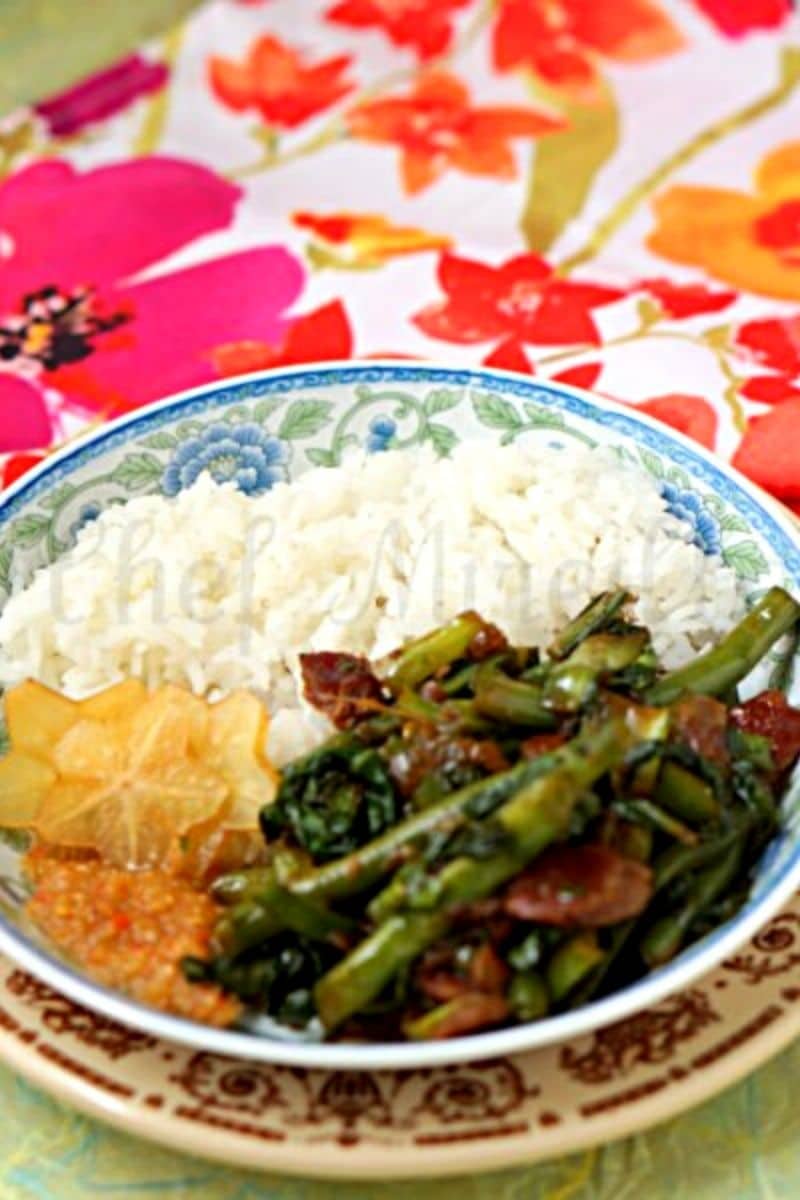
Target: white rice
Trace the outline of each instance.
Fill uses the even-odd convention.
[[[8,685],[30,676],[79,698],[133,674],[151,685],[171,680],[212,696],[243,686],[263,692],[273,715],[269,748],[280,762],[310,745],[325,726],[302,705],[296,684],[298,652],[311,649],[345,649],[378,658],[407,639],[470,607],[501,626],[515,643],[546,644],[556,629],[601,589],[620,584],[638,595],[636,616],[653,630],[657,649],[668,666],[678,665],[726,631],[744,610],[734,574],[716,556],[706,556],[692,543],[693,529],[667,512],[654,479],[605,450],[571,447],[569,455],[541,445],[498,447],[482,441],[464,443],[445,461],[426,448],[351,458],[338,468],[318,468],[257,498],[247,498],[232,485],[217,486],[207,475],[176,498],[144,497],[110,508],[79,534],[75,547],[10,600],[0,618],[0,680]]]

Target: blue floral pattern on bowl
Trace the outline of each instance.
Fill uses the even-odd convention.
[[[254,423],[246,423],[236,426],[220,423],[209,425],[199,434],[182,443],[175,452],[163,475],[162,486],[165,495],[174,496],[192,485],[204,471],[208,471],[217,483],[233,482],[245,494],[252,496],[261,494],[286,477],[287,450],[282,442]]]
[[[662,482],[661,493],[665,501],[669,512],[689,525],[693,532],[692,542],[707,555],[719,554],[722,545],[719,524],[704,505],[701,499],[695,492],[680,488],[668,482]]]
[[[103,510],[103,506],[97,501],[91,501],[86,503],[81,507],[77,516],[70,526],[70,534],[72,538],[76,538],[83,528],[97,519],[101,514]]]
[[[385,416],[377,416],[369,422],[366,440],[366,448],[369,453],[375,453],[384,451],[390,448],[391,443],[397,432],[397,422],[392,418]]]

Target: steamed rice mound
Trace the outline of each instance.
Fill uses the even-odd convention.
[[[637,594],[636,616],[653,630],[657,652],[672,668],[726,632],[744,610],[733,572],[693,543],[694,529],[668,512],[656,482],[642,470],[622,462],[611,450],[571,446],[569,455],[543,445],[501,447],[483,441],[464,443],[446,460],[427,448],[348,458],[340,467],[314,469],[253,499],[206,476],[173,500],[151,495],[111,507],[81,532],[74,547],[9,601],[0,619],[0,679],[7,686],[30,676],[79,698],[133,674],[152,686],[170,680],[211,696],[246,686],[262,692],[272,713],[269,749],[279,763],[316,741],[325,726],[298,699],[297,654],[308,649],[345,649],[379,658],[406,640],[470,607],[502,627],[514,644],[543,645],[597,591],[621,584]]]

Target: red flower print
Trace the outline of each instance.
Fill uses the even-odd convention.
[[[781,403],[790,399],[800,398],[800,389],[792,385],[783,375],[766,375],[750,378],[740,389],[740,394],[749,399],[763,403],[772,404]]]
[[[666,316],[679,319],[722,310],[738,299],[736,291],[722,290],[715,291],[702,284],[681,284],[665,279],[660,278],[642,280],[638,287],[658,301]]]
[[[752,321],[743,324],[737,329],[734,340],[736,346],[754,361],[790,376],[800,373],[800,315],[787,318],[771,318]]]
[[[467,6],[472,0],[339,0],[325,13],[328,20],[354,28],[383,28],[395,45],[413,49],[422,60],[437,56],[449,47],[453,34],[453,16],[456,11]]]
[[[35,110],[46,123],[51,135],[55,137],[71,136],[90,124],[103,120],[122,111],[138,99],[163,87],[169,76],[168,68],[162,63],[151,62],[137,53],[73,87],[35,105]]]
[[[500,342],[482,361],[483,365],[500,369],[529,374],[535,373],[535,369],[526,353],[523,344],[515,337],[510,337]]]
[[[800,497],[800,400],[790,399],[759,416],[753,417],[732,460],[733,465],[758,484],[781,499],[799,501]]]
[[[498,17],[493,32],[493,57],[496,70],[503,71],[526,67],[548,84],[584,101],[592,101],[598,94],[596,59],[629,62],[645,61],[673,52],[684,44],[681,35],[667,15],[652,0],[614,0],[611,4],[596,0],[500,0]]]
[[[557,381],[569,384],[576,387],[587,389],[592,389],[602,372],[602,364],[598,362],[588,362],[564,370],[553,375],[552,378]]]
[[[208,68],[210,85],[218,98],[229,107],[238,112],[256,108],[267,123],[284,128],[293,128],[330,106],[350,91],[355,84],[345,76],[351,60],[349,55],[340,55],[309,65],[299,53],[273,36],[265,35],[253,42],[243,63],[215,56],[210,59]]]
[[[528,374],[536,374],[536,365],[531,361],[522,344],[517,338],[512,337],[506,339],[497,345],[482,361],[485,366]],[[591,389],[601,374],[603,364],[596,362],[588,362],[554,373],[548,377],[555,381],[564,383],[577,387]]]
[[[219,343],[253,337],[276,343],[284,331],[283,313],[295,300],[303,283],[300,264],[280,247],[255,248],[140,280],[139,274],[200,236],[229,226],[240,191],[204,168],[184,161],[153,157],[130,160],[81,173],[67,163],[51,160],[35,164],[10,177],[0,188],[0,227],[7,252],[0,277],[0,450],[20,450],[49,444],[42,388],[56,389],[77,409],[112,415],[216,377],[211,352]]]
[[[9,487],[28,471],[39,464],[46,456],[42,453],[12,454],[5,460],[2,466],[2,487]]]
[[[213,352],[214,363],[220,375],[233,376],[258,370],[316,361],[349,358],[353,351],[353,337],[346,311],[341,301],[336,300],[293,320],[281,344],[274,349],[260,341],[248,340],[221,345]]]
[[[717,414],[711,405],[702,397],[688,394],[671,393],[655,397],[643,402],[636,402],[635,407],[692,438],[710,450],[714,450],[718,421]]]
[[[516,163],[510,143],[512,139],[537,137],[564,127],[562,119],[525,107],[500,105],[472,107],[467,89],[455,76],[442,71],[424,73],[409,94],[367,101],[355,107],[347,116],[350,131],[355,137],[374,142],[397,145],[401,151],[401,175],[405,190],[412,195],[426,188],[451,167],[472,175],[507,179],[516,177]]]
[[[792,0],[694,0],[695,4],[713,23],[721,33],[730,38],[739,38],[754,30],[778,28],[792,14]]]
[[[575,282],[559,278],[543,259],[533,254],[518,255],[497,267],[445,253],[440,259],[438,279],[446,298],[422,310],[412,320],[427,336],[451,342],[467,344],[498,339],[512,339],[522,343],[541,344],[598,344],[600,339],[592,314],[594,308],[616,301],[624,294],[620,289],[591,283]]]

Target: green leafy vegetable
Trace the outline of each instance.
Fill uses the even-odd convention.
[[[385,764],[376,751],[366,746],[357,738],[345,735],[285,768],[275,802],[261,810],[261,826],[268,840],[290,831],[297,842],[321,861],[347,854],[387,829],[399,816],[399,804]]]

